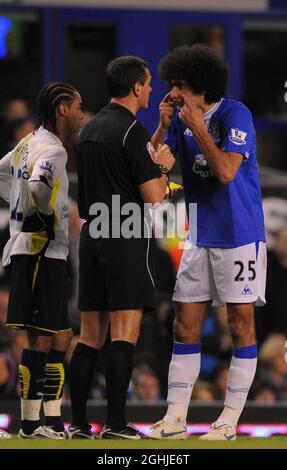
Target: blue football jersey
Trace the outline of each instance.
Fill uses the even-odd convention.
[[[189,203],[197,203],[197,228],[195,232],[191,226],[189,240],[199,246],[225,248],[232,248],[258,241],[265,241],[264,220],[256,154],[256,136],[251,114],[247,107],[238,101],[227,99],[223,99],[208,112],[203,115],[209,133],[212,137],[217,147],[226,152],[235,152],[243,155],[244,159],[236,176],[229,184],[223,184],[217,179],[208,165],[191,131],[179,118],[177,112],[174,117],[165,141],[170,146],[173,153],[179,155],[181,166],[187,211],[189,215]],[[191,234],[197,232],[196,239]],[[189,218],[190,225],[193,219]]]

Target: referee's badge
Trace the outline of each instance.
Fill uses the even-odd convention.
[[[147,151],[149,152],[150,156],[154,163],[158,164],[157,155],[157,154],[154,148],[152,143],[149,141],[146,145]]]

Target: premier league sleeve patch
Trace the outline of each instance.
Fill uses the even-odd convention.
[[[247,132],[242,131],[236,128],[231,128],[231,132],[229,136],[229,140],[236,145],[245,145],[246,143]]]
[[[154,150],[153,144],[149,141],[146,145],[147,150],[150,156],[153,161],[154,162],[158,164],[158,162],[155,149]]]
[[[49,161],[44,161],[40,163],[39,168],[41,171],[42,172],[48,176],[52,177],[55,171],[55,167],[53,163]]]

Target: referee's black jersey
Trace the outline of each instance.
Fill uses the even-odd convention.
[[[142,208],[143,203],[138,186],[143,183],[156,178],[160,178],[161,174],[157,164],[153,161],[150,152],[150,137],[148,133],[127,108],[111,102],[97,114],[82,130],[77,150],[78,190],[78,203],[80,217],[89,221],[89,211],[92,204],[101,202],[107,205],[112,217],[112,195],[119,195],[121,208],[125,203],[135,202]]]

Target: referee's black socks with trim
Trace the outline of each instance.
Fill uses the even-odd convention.
[[[108,406],[107,411],[107,425],[114,431],[119,431],[125,428],[126,424],[126,420],[125,416],[126,408],[127,393],[132,373],[134,344],[126,341],[112,341],[107,354],[106,369],[107,401]]]
[[[70,388],[72,412],[72,424],[83,430],[88,429],[87,408],[87,403],[92,383],[94,372],[100,355],[100,351],[85,344],[79,342],[74,350],[70,364]]]

